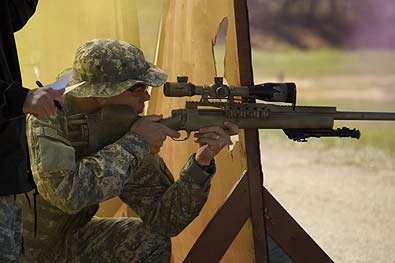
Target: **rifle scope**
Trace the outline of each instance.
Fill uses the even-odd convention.
[[[249,99],[256,99],[273,102],[286,102],[295,104],[296,100],[296,84],[291,82],[283,83],[266,83],[249,86],[233,86],[223,85],[223,77],[214,77],[215,84],[198,86],[188,82],[188,77],[184,76],[177,76],[177,82],[166,82],[164,86],[164,95],[170,97],[179,97],[199,95],[205,96],[209,98],[216,99],[233,98],[234,96],[238,96]]]

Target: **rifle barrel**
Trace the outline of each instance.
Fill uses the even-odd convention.
[[[395,113],[391,112],[357,112],[343,111],[339,111],[335,113],[334,118],[336,120],[368,120],[387,121],[391,121],[395,120]]]

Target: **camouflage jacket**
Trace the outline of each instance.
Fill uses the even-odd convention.
[[[95,214],[101,201],[118,196],[134,210],[151,230],[166,236],[175,236],[198,215],[207,198],[212,175],[196,164],[194,156],[190,157],[181,172],[180,179],[175,182],[172,175],[161,158],[157,155],[150,154],[148,145],[139,135],[128,132],[115,142],[104,147],[95,153],[85,156],[79,156],[78,149],[71,146],[71,142],[65,134],[64,129],[63,119],[58,116],[45,121],[29,116],[27,123],[27,135],[33,174],[39,193],[37,201],[38,228],[37,239],[33,239],[33,229],[34,217],[32,209],[28,209],[28,205],[25,201],[24,227],[26,247],[36,255],[41,250],[52,246],[61,240],[75,229],[86,224]]]

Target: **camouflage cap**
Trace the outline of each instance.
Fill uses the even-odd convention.
[[[76,97],[110,97],[118,95],[136,84],[140,83],[155,87],[163,85],[167,78],[167,74],[157,67],[145,60],[143,53],[140,49],[126,42],[117,40],[107,39],[95,39],[86,43],[78,49],[75,58],[73,67],[74,73],[68,85],[71,85],[85,81],[84,84],[70,92],[69,94]]]

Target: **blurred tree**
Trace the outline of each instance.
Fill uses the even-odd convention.
[[[281,11],[282,15],[291,16],[293,12],[301,16],[305,16],[311,18],[320,17],[321,14],[327,17],[337,17],[339,9],[339,5],[346,1],[332,0],[284,0],[282,4]]]
[[[274,46],[274,43],[282,42],[302,48],[312,48],[326,46],[351,47],[395,48],[395,32],[392,28],[395,23],[395,10],[393,0],[281,0],[277,1],[269,0],[249,0],[249,5],[252,40],[253,45],[267,47]]]

